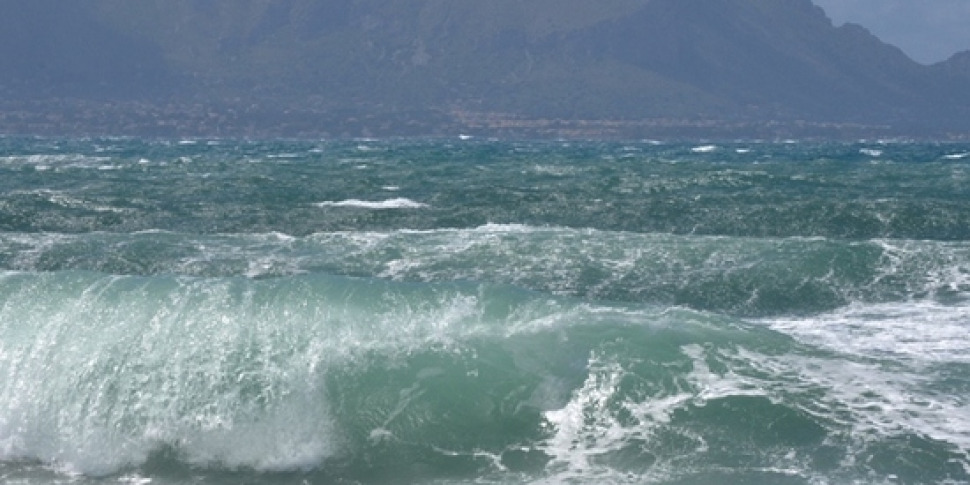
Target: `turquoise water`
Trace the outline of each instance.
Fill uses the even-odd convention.
[[[4,483],[151,484],[616,483],[687,484],[970,483],[970,145],[916,143],[624,143],[431,140],[277,141],[0,138],[0,480]]]

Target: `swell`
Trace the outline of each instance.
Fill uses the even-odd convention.
[[[270,279],[118,276],[70,271],[41,273],[7,273],[0,277],[0,374],[5,381],[0,398],[0,458],[4,463],[37,461],[89,476],[121,477],[147,473],[163,482],[185,475],[231,477],[235,472],[255,473],[269,481],[290,480],[424,483],[431,481],[514,483],[579,480],[623,483],[719,480],[774,483],[783,478],[802,484],[822,479],[934,481],[970,479],[970,422],[961,415],[961,364],[933,367],[835,352],[800,343],[782,334],[729,317],[683,309],[554,298],[506,286],[446,283],[407,283],[308,274]]]
[[[958,303],[967,301],[970,290],[970,245],[963,242],[899,240],[846,241],[817,238],[740,238],[631,233],[512,225],[488,225],[466,230],[319,233],[299,238],[276,233],[209,236],[160,232],[130,234],[0,234],[0,268],[22,271],[88,270],[115,274],[266,278],[319,273],[427,283],[461,281],[506,284],[555,295],[614,301],[675,305],[742,316],[810,314],[858,303],[879,303],[914,300]]]
[[[240,483],[964,483],[970,481],[970,423],[966,411],[968,363],[965,341],[970,290],[970,199],[965,147],[927,144],[729,144],[705,145],[395,142],[261,142],[175,143],[132,140],[1,140],[0,194],[0,476],[29,483]]]
[[[327,380],[334,368],[352,369],[363,354],[374,353],[391,358],[488,331],[503,333],[507,313],[530,311],[529,305],[516,305],[517,296],[500,289],[395,286],[380,282],[321,277],[289,278],[258,283],[250,280],[112,276],[87,272],[10,273],[0,276],[0,375],[5,376],[0,401],[0,451],[5,459],[37,459],[96,475],[140,465],[160,449],[171,448],[190,463],[269,470],[314,467],[339,450],[341,437],[329,407]]]
[[[134,277],[72,271],[37,273],[5,273],[0,278],[0,374],[4,379],[0,401],[0,455],[3,461],[34,460],[88,475],[110,475],[165,462],[214,470],[251,469],[262,473],[339,468],[370,470],[367,461],[381,456],[379,465],[392,474],[417,452],[438,456],[443,448],[458,453],[530,446],[543,435],[542,411],[563,404],[575,383],[583,381],[591,344],[585,339],[611,326],[618,333],[628,326],[646,332],[668,319],[664,311],[591,305],[550,298],[507,287],[450,284],[420,285],[314,275],[256,281],[238,278]],[[576,339],[574,344],[552,345],[561,338]]]
[[[965,147],[928,144],[899,144],[875,147],[849,144],[729,144],[696,153],[691,145],[495,143],[451,144],[443,141],[353,143],[241,143],[183,145],[96,140],[66,142],[52,151],[50,143],[26,139],[13,155],[0,158],[0,175],[5,193],[0,199],[0,231],[68,233],[162,230],[186,233],[283,233],[302,237],[319,232],[468,228],[492,223],[598,229],[604,231],[683,234],[762,238],[821,237],[833,239],[970,240],[970,188],[966,159],[946,157],[965,152]]]

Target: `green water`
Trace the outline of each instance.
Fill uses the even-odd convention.
[[[906,143],[573,143],[423,140],[311,142],[0,138],[0,479],[6,483],[300,484],[389,483],[968,483],[970,478],[970,145]]]

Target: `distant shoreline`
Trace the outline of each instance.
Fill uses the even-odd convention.
[[[970,131],[921,126],[879,125],[838,121],[723,119],[711,117],[683,118],[664,117],[635,119],[576,119],[531,117],[514,113],[480,112],[464,110],[386,111],[308,110],[276,109],[253,105],[247,107],[183,102],[104,101],[57,99],[0,102],[0,133],[9,135],[72,136],[131,136],[155,138],[236,138],[345,139],[367,137],[387,138],[404,137],[452,137],[460,134],[475,138],[523,139],[628,140],[648,139],[685,140],[709,139],[714,140],[776,140],[789,139],[850,141],[862,139],[898,139],[928,141],[970,141]]]

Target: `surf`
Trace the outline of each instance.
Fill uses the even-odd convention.
[[[900,399],[904,392],[915,392],[915,370],[890,370],[861,357],[845,357],[743,320],[680,308],[596,302],[554,297],[509,286],[466,283],[413,283],[308,274],[271,279],[119,276],[80,271],[6,274],[2,276],[3,305],[0,315],[0,373],[8,380],[0,399],[3,460],[36,460],[91,476],[112,476],[137,470],[168,455],[169,467],[198,467],[214,474],[249,468],[263,473],[339,473],[373,482],[408,473],[414,460],[430,465],[412,480],[482,477],[563,480],[595,477],[621,484],[630,476],[671,479],[687,468],[698,474],[713,455],[740,447],[756,465],[744,472],[768,481],[782,469],[807,479],[815,474],[813,463],[830,453],[842,457],[926,433],[927,409],[907,428],[869,428],[866,424],[897,418],[894,411],[861,405],[863,399]],[[939,436],[925,442],[942,464],[964,460],[943,432],[944,419],[959,403],[938,401]],[[870,394],[845,395],[862,375],[883,380],[885,388],[868,387]],[[382,456],[382,469],[367,465],[373,456]],[[831,372],[848,364],[850,372]]]
[[[970,481],[970,423],[966,411],[966,338],[970,282],[965,159],[962,145],[911,143],[628,142],[624,143],[397,140],[207,142],[119,139],[12,139],[0,159],[0,392],[0,477],[24,484],[353,483],[961,483]]]

